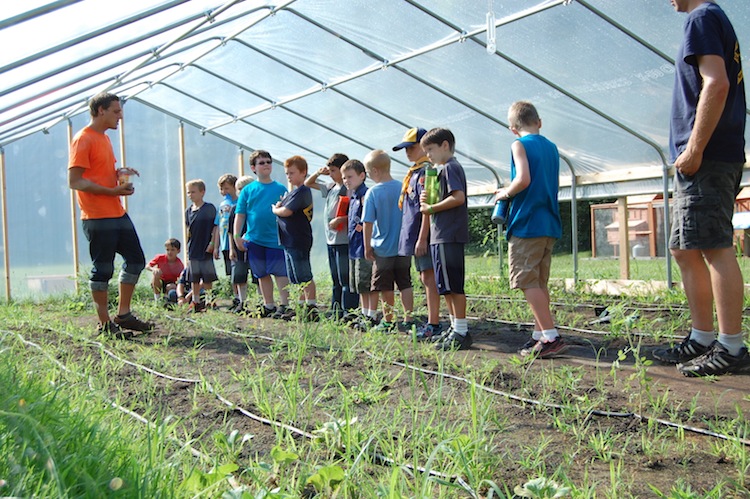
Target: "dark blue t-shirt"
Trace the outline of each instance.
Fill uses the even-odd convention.
[[[293,211],[293,214],[288,217],[277,217],[279,239],[279,243],[285,248],[292,248],[302,250],[307,250],[311,249],[313,240],[311,226],[311,222],[313,214],[313,200],[311,190],[308,186],[302,185],[287,193],[281,201],[281,206]]]
[[[364,238],[362,230],[363,223],[362,218],[364,198],[369,188],[363,183],[350,193],[350,200],[348,216],[349,255],[349,259],[360,259],[365,258],[364,253]],[[357,226],[360,226],[360,231],[356,231]]]
[[[210,203],[205,203],[197,210],[193,210],[192,206],[187,208],[185,215],[185,222],[188,229],[187,254],[189,260],[199,260],[212,259],[214,254],[206,252],[208,245],[211,241],[217,213],[214,205]]]
[[[685,148],[695,121],[696,109],[702,86],[702,80],[697,64],[697,56],[708,55],[718,55],[724,59],[730,86],[724,110],[717,126],[704,151],[704,159],[729,162],[745,162],[744,144],[745,116],[746,104],[739,45],[734,29],[723,11],[718,5],[709,2],[701,5],[689,13],[684,29],[684,37],[676,58],[676,74],[672,105],[670,135],[670,154],[673,162]]]
[[[413,256],[422,223],[422,214],[420,211],[420,196],[425,187],[425,169],[430,163],[426,161],[418,164],[422,167],[412,173],[406,193],[404,195],[402,209],[402,219],[401,232],[398,247],[398,256]]]

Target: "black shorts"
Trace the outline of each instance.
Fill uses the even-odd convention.
[[[464,243],[442,243],[430,245],[437,288],[440,295],[451,294],[464,294],[465,268],[464,247]]]

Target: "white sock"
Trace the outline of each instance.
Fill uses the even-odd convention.
[[[247,287],[245,286],[240,286],[238,296],[239,300],[244,303],[246,301],[247,295]]]
[[[729,334],[719,333],[718,338],[719,343],[726,348],[729,354],[733,356],[738,356],[740,352],[744,346],[742,334]]]
[[[559,334],[556,328],[554,328],[547,330],[543,330],[542,333],[543,341],[547,342],[551,342],[556,340],[559,336]]]
[[[316,299],[313,299],[309,300],[305,300],[305,303],[309,306],[316,306]]]
[[[270,310],[274,308],[275,308],[275,302],[270,302],[272,303],[265,303],[264,306],[265,308]]]
[[[454,315],[449,315],[449,319],[450,321],[451,327],[455,329],[455,323],[456,319]]]
[[[156,302],[160,301],[161,298],[161,294],[154,293],[154,299]]]
[[[367,312],[367,316],[374,319],[375,318],[377,317],[377,310],[372,309],[368,309]]]
[[[532,334],[532,340],[537,341],[541,340],[543,335],[543,332],[540,330],[534,330]]]
[[[369,309],[364,307],[361,307],[361,311],[364,316],[369,316]]]
[[[455,322],[454,331],[461,336],[465,336],[468,332],[468,322],[466,318],[459,319],[458,317],[454,319]]]
[[[690,339],[704,346],[710,345],[715,339],[716,335],[714,331],[705,331],[699,330],[693,327],[690,334]]]

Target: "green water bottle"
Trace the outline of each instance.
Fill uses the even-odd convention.
[[[438,174],[437,170],[434,166],[430,166],[426,169],[425,176],[425,182],[426,204],[433,205],[439,202],[439,191]]]

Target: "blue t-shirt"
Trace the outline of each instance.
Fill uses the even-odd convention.
[[[557,147],[553,143],[543,136],[538,134],[529,134],[517,139],[524,147],[528,160],[531,179],[527,188],[514,196],[511,200],[507,228],[507,237],[515,236],[522,238],[548,237],[561,238],[562,231],[558,200],[559,178],[559,155]],[[511,153],[511,182],[517,175],[516,166]]]
[[[362,228],[362,218],[364,198],[369,188],[363,183],[350,193],[350,200],[348,216],[349,257],[351,259],[361,259],[365,258],[364,253],[364,242]],[[360,231],[356,231],[357,227],[359,227]]]
[[[379,183],[368,190],[364,198],[363,221],[367,223],[373,223],[373,229],[371,241],[371,245],[376,255],[383,258],[388,257],[398,256],[398,245],[401,228],[402,214],[398,205],[401,189],[401,182],[394,180]]]
[[[193,210],[193,206],[188,207],[185,213],[185,223],[188,229],[187,234],[187,254],[189,260],[198,260],[213,259],[213,252],[207,254],[206,250],[211,241],[216,218],[216,209],[214,205],[210,203],[205,203],[197,210]]]
[[[285,248],[289,248],[301,250],[311,250],[313,239],[311,226],[311,222],[313,214],[313,201],[311,189],[303,184],[289,192],[282,200],[281,206],[288,208],[294,213],[288,217],[277,217],[279,243]]]
[[[229,243],[230,239],[228,236],[232,229],[229,225],[229,219],[232,208],[236,205],[236,200],[232,199],[231,195],[227,194],[222,201],[219,206],[216,223],[219,228],[219,234],[220,240],[219,245],[219,249],[223,251],[229,250]]]
[[[275,181],[267,183],[256,181],[243,188],[238,198],[235,213],[246,215],[245,231],[243,238],[263,247],[281,249],[278,240],[278,232],[276,218],[270,207],[279,201],[287,192],[286,187]]]
[[[702,80],[697,64],[697,56],[706,55],[717,55],[723,58],[730,86],[724,109],[716,128],[706,147],[703,157],[708,160],[731,162],[745,162],[744,141],[746,102],[739,44],[735,31],[722,9],[718,5],[709,2],[702,4],[689,13],[684,28],[684,37],[676,58],[676,72],[672,104],[670,134],[670,154],[672,162],[684,151],[694,125],[697,105],[702,87]]]
[[[453,191],[464,191],[465,199],[463,204],[450,209],[434,213],[431,217],[431,225],[430,244],[455,243],[467,243],[469,239],[468,224],[468,205],[467,184],[464,169],[453,156],[438,173],[438,178],[440,190],[440,201],[444,199]]]
[[[398,253],[401,256],[414,256],[415,248],[422,222],[422,214],[420,211],[420,196],[425,187],[425,169],[430,163],[426,161],[417,164],[422,167],[412,172],[408,187],[403,199],[402,210],[402,223],[401,232],[399,240]]]

